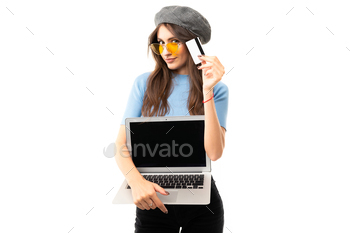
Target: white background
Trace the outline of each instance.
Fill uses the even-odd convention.
[[[346,1],[282,1],[122,1],[81,1],[73,0],[47,1],[0,1],[0,38],[1,159],[0,164],[1,186],[0,198],[1,232],[49,232],[53,233],[104,232],[134,232],[136,205],[112,205],[112,200],[124,178],[114,159],[105,157],[102,149],[115,142],[133,81],[137,76],[154,68],[151,53],[147,58],[147,38],[154,28],[154,15],[163,7],[169,5],[185,5],[194,8],[207,18],[212,28],[212,39],[204,48],[208,56],[217,56],[227,71],[222,80],[228,86],[230,91],[225,150],[222,158],[213,163],[213,175],[224,203],[225,215],[224,232],[279,232],[349,232],[350,206],[349,169],[350,105],[350,16]]]

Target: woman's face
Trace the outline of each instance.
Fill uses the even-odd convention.
[[[174,71],[172,72],[179,74],[188,74],[187,67],[185,66],[189,55],[188,48],[187,50],[186,44],[181,43],[179,46],[178,51],[174,54],[170,53],[167,49],[167,47],[166,46],[162,53],[161,55],[164,60],[167,64],[169,69]],[[163,25],[161,25],[158,31],[157,35],[157,39],[158,43],[163,44],[165,44],[171,42],[181,42]],[[172,60],[167,60],[167,59],[171,59]]]

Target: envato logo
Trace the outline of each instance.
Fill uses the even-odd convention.
[[[153,158],[156,154],[158,147],[166,147],[163,149],[159,150],[158,155],[161,157],[172,157],[170,156],[178,157],[179,155],[183,157],[188,157],[192,155],[193,151],[193,147],[189,144],[188,143],[182,144],[179,148],[179,154],[176,154],[175,151],[176,147],[180,144],[176,144],[174,139],[173,141],[172,139],[172,144],[170,145],[166,143],[158,144],[158,142],[152,152],[152,150],[149,144],[144,144],[140,143],[138,144],[134,144],[133,149],[134,153],[134,157],[137,157],[137,148],[141,147],[142,151],[141,156],[146,157],[147,154],[149,154]],[[116,152],[116,147],[115,143],[111,143],[107,148],[107,150],[106,151],[104,147],[103,153],[106,157],[111,158],[115,156]],[[125,158],[131,156],[130,152],[125,144],[123,144],[119,149],[118,154]],[[184,147],[188,147],[190,151],[190,152],[186,154],[182,152]],[[122,153],[124,152],[129,152],[126,154]],[[147,148],[148,153],[145,152]]]
[[[105,157],[110,158],[111,158],[115,156],[116,148],[116,144],[114,143],[110,143],[107,148],[107,150],[104,146],[103,150],[103,153]],[[124,148],[124,145],[123,146]]]

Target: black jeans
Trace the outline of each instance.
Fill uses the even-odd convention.
[[[170,205],[164,204],[168,211],[168,214],[163,213],[159,208],[147,210],[142,210],[136,207],[135,233],[179,233],[180,227],[181,225],[182,229],[181,233],[210,233],[222,233],[224,224],[224,211],[222,199],[216,186],[215,181],[212,176],[211,181],[211,192],[210,203],[207,205]]]

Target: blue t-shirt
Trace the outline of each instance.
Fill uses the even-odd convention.
[[[189,81],[189,75],[181,75],[177,74],[174,79],[174,87],[172,92],[168,98],[168,103],[171,110],[164,116],[182,116],[189,115],[187,105],[187,101],[189,93],[190,86]],[[151,72],[147,72],[138,76],[135,80],[132,87],[121,123],[121,124],[125,124],[125,119],[131,117],[142,117],[141,110],[143,103],[144,94],[146,90],[146,82]],[[214,99],[217,116],[220,124],[227,132],[226,124],[228,108],[229,90],[226,84],[220,81],[214,86],[213,93],[214,91]]]

